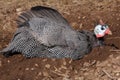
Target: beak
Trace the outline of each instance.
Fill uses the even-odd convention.
[[[105,32],[105,34],[112,35],[112,33],[110,29],[108,28]]]

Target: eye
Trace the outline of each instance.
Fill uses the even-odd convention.
[[[102,25],[101,30],[105,30],[105,29]]]

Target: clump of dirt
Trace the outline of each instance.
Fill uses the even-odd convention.
[[[6,58],[4,56],[0,55],[0,80],[120,80],[120,50],[115,50],[114,48],[106,46],[107,47],[99,48],[94,48],[90,54],[86,55],[83,59],[79,60],[63,59],[55,59],[41,58],[37,58],[27,59],[20,54],[11,56],[12,57]],[[25,10],[29,9],[33,6],[38,5],[48,6],[58,10],[69,22],[76,30],[82,30],[84,29],[89,30],[93,30],[96,24],[99,19],[103,19],[110,27],[111,31],[112,29],[113,35],[111,36],[107,36],[106,39],[106,43],[116,44],[115,45],[120,48],[120,34],[119,36],[120,30],[120,1],[118,0],[86,0],[88,1],[82,0],[60,0],[62,1],[54,0],[40,0],[42,1],[36,0],[32,1],[28,0],[23,0],[19,1],[13,0],[1,0],[0,3],[0,50],[7,46],[11,39],[15,31],[17,26],[15,21],[18,15]]]

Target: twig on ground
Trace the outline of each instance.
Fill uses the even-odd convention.
[[[103,69],[102,71],[112,80],[117,80],[117,78],[116,77],[112,77],[107,71]]]
[[[91,66],[95,65],[97,61],[95,60],[89,65]]]
[[[63,77],[69,77],[66,73],[64,74],[54,71],[52,71],[53,73]]]
[[[112,49],[109,51],[114,52],[120,52],[120,50],[118,49],[114,49],[116,50]]]

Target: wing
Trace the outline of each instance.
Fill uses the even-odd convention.
[[[65,45],[65,39],[63,30],[66,31],[67,31],[68,28],[72,29],[71,28],[69,24],[65,18],[63,17],[62,16],[58,11],[51,8],[39,6],[35,6],[37,7],[32,7],[31,10],[29,10],[25,12],[24,12],[19,16],[17,20],[18,25],[19,29],[21,27],[26,27],[31,30],[31,34],[39,41],[43,44],[47,46],[61,45]]]
[[[27,23],[33,19],[36,19],[41,18],[39,19],[43,18],[41,19],[45,18],[43,19],[49,20],[53,22],[58,24],[69,25],[69,23],[67,21],[57,10],[47,7],[39,6],[35,6],[37,7],[32,7],[31,10],[26,11],[21,14],[18,18],[17,21],[18,27],[23,27],[24,25],[28,25],[26,26],[30,25]],[[30,27],[32,27],[31,25]]]

